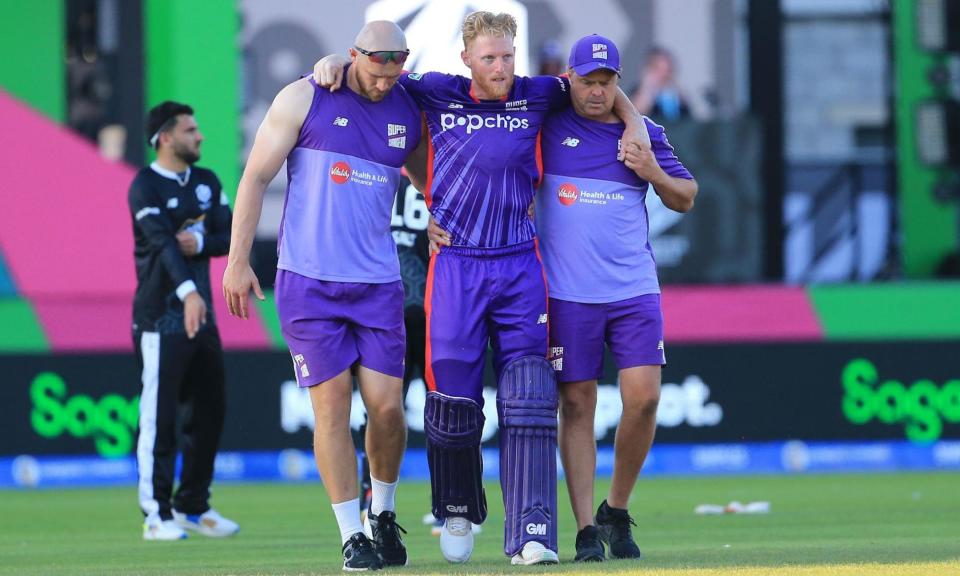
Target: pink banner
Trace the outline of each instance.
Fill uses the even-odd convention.
[[[44,117],[0,90],[0,171],[4,176],[3,196],[4,206],[0,213],[0,248],[19,292],[33,302],[53,350],[130,349],[131,300],[135,288],[132,225],[127,203],[127,191],[136,171],[128,165],[103,159],[93,145]],[[269,348],[268,336],[255,310],[246,323],[228,317],[219,290],[225,259],[216,259],[211,268],[215,305],[225,346],[236,348]]]
[[[773,286],[701,287],[675,286],[666,285],[663,289],[662,299],[665,321],[665,336],[667,343],[749,341],[815,341],[823,339],[823,332],[805,289],[798,287]]]

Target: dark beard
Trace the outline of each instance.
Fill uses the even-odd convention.
[[[185,147],[177,144],[174,148],[174,152],[176,156],[189,165],[193,165],[198,161],[200,157],[199,153],[195,153],[189,150]]]

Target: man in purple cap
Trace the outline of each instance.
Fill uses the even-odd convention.
[[[568,64],[573,107],[550,116],[541,135],[545,177],[536,198],[536,222],[550,290],[550,360],[556,372],[561,396],[559,442],[571,502],[578,526],[576,545],[578,561],[604,559],[603,541],[609,545],[610,558],[638,558],[641,554],[631,535],[632,520],[625,508],[653,439],[664,355],[663,324],[655,262],[649,241],[645,196],[651,185],[667,207],[682,213],[692,208],[698,185],[674,154],[662,127],[644,117],[651,143],[631,144],[623,151],[623,163],[617,160],[623,126],[611,109],[621,70],[618,48],[607,38],[593,34],[580,39],[572,48]],[[594,428],[598,378],[602,376],[605,343],[617,362],[623,411],[616,435],[614,471],[609,494],[592,518],[596,451]]]
[[[675,156],[661,126],[643,118],[651,141],[619,148],[623,125],[613,112],[613,100],[618,88],[620,61],[617,47],[608,39],[594,34],[580,39],[571,50],[569,62],[572,107],[547,117],[541,140],[545,176],[536,198],[536,225],[550,292],[550,360],[560,384],[560,449],[572,505],[578,525],[576,561],[603,561],[605,541],[613,558],[639,558],[640,552],[632,537],[627,503],[655,433],[661,367],[664,363],[662,315],[654,258],[649,243],[645,197],[650,184],[668,208],[684,213],[692,207],[697,190],[696,182]],[[616,436],[614,473],[610,491],[593,518],[593,494],[596,447],[594,433],[597,381],[602,376],[604,344],[610,348],[618,365],[623,412]],[[430,224],[431,242],[448,246],[451,237],[437,225]]]
[[[251,290],[264,299],[248,258],[266,187],[286,160],[288,183],[278,245],[278,268],[275,293],[282,334],[289,348],[298,385],[308,388],[315,418],[314,451],[321,478],[331,500],[340,531],[345,571],[371,570],[408,563],[393,505],[407,433],[401,395],[405,353],[404,296],[396,247],[391,232],[392,205],[401,176],[400,168],[420,142],[421,115],[414,102],[397,81],[408,53],[405,35],[392,21],[369,22],[356,37],[346,75],[346,89],[334,93],[319,87],[307,77],[287,85],[276,97],[260,127],[239,186],[228,265],[222,284],[231,314],[247,318],[247,296]],[[361,526],[355,451],[349,427],[352,386],[351,370],[356,370],[369,419],[366,440],[372,483],[372,499],[365,523]]]

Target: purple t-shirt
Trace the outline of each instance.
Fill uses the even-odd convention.
[[[659,292],[655,261],[648,239],[648,217],[645,205],[645,197],[649,184],[616,158],[624,127],[623,123],[607,124],[583,118],[571,108],[550,116],[543,129],[542,146],[544,177],[536,201],[536,225],[551,298],[582,303],[607,303]],[[653,151],[661,168],[671,177],[693,179],[675,155],[662,127],[645,117]]]
[[[430,211],[439,225],[450,233],[453,245],[476,247],[498,247],[516,244],[532,239],[536,233],[527,215],[527,210],[541,176],[537,144],[539,131],[548,113],[569,106],[569,82],[563,78],[546,76],[517,77],[507,98],[501,101],[480,101],[473,97],[470,78],[431,72],[423,74],[405,74],[400,81],[424,112],[430,136],[427,201]]]
[[[360,96],[345,86],[336,92],[318,88],[311,79],[314,90],[312,105],[305,119],[297,142],[287,159],[288,182],[278,244],[278,268],[319,280],[346,282],[383,283],[400,280],[400,272],[396,249],[391,232],[392,206],[400,180],[400,167],[420,140],[421,118],[415,103],[401,86],[395,86],[382,101],[374,103]]]

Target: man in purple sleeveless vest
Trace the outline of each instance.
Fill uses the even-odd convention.
[[[392,21],[369,22],[358,35],[351,56],[346,89],[332,94],[305,77],[285,87],[277,96],[259,130],[238,190],[231,251],[223,283],[231,314],[247,317],[247,295],[251,289],[263,300],[259,284],[249,264],[249,255],[265,189],[286,159],[288,184],[279,238],[276,301],[283,335],[289,347],[298,384],[309,389],[315,419],[314,450],[321,477],[331,500],[341,534],[345,570],[379,569],[382,565],[406,565],[407,556],[395,523],[394,496],[407,435],[401,395],[405,348],[402,284],[396,248],[391,233],[392,205],[401,176],[400,169],[420,140],[421,114],[403,87],[395,85],[408,52],[404,34]],[[361,393],[369,416],[366,446],[371,468],[372,500],[365,527],[361,525],[357,485],[357,464],[349,426],[353,367],[358,373]]]
[[[515,20],[509,15],[475,11],[464,20],[462,61],[471,71],[471,78],[438,73],[408,74],[399,80],[422,108],[430,138],[425,193],[433,219],[451,234],[451,245],[432,257],[427,279],[427,396],[425,418],[434,515],[445,521],[440,538],[442,554],[451,562],[467,562],[473,550],[471,523],[482,523],[486,516],[486,501],[481,480],[480,432],[483,426],[482,372],[488,345],[493,348],[493,364],[497,374],[501,480],[505,512],[504,552],[515,565],[557,563],[556,456],[557,394],[555,377],[546,359],[548,322],[546,285],[535,242],[534,226],[526,214],[541,175],[537,143],[540,128],[548,112],[561,110],[569,106],[569,82],[561,77],[514,77]],[[622,91],[617,98],[617,114],[631,122],[624,141],[639,141],[643,123]],[[334,56],[319,61],[315,74],[322,85],[337,85],[341,60]]]
[[[624,162],[616,161],[623,127],[611,109],[620,71],[619,53],[611,40],[593,34],[579,40],[570,51],[569,68],[573,107],[550,116],[541,135],[545,177],[536,198],[536,221],[550,292],[550,359],[560,384],[560,448],[571,502],[578,526],[576,545],[578,561],[603,560],[605,541],[611,558],[640,558],[640,552],[631,535],[627,503],[654,436],[662,366],[665,362],[660,292],[654,259],[649,242],[645,197],[651,184],[666,206],[681,213],[691,209],[699,186],[676,157],[662,127],[645,118],[650,144],[626,146]],[[618,365],[623,411],[616,435],[614,471],[609,495],[592,518],[596,451],[594,428],[598,378],[602,376],[605,343]]]

